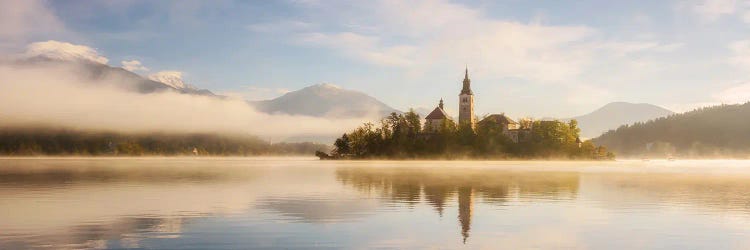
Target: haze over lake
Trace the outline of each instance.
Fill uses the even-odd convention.
[[[586,162],[382,161],[320,161],[309,158],[2,158],[0,162],[0,249],[39,248],[273,248],[488,248],[679,249],[750,249],[750,161],[647,161]]]

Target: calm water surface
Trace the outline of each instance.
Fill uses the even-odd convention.
[[[515,249],[531,248],[620,249],[750,249],[750,161],[627,161],[600,163],[552,162],[469,162],[321,161],[305,158],[63,158],[0,159],[0,249],[53,248],[191,248],[196,249],[219,248],[462,248]]]

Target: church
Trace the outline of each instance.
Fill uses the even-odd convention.
[[[501,129],[502,133],[516,143],[523,139],[530,133],[530,129],[521,128],[517,122],[503,114],[492,114],[485,117],[477,123],[477,118],[474,110],[475,106],[474,104],[475,98],[473,93],[467,67],[465,71],[462,88],[459,94],[459,109],[458,125],[468,124],[475,130],[478,123],[483,126],[497,126]],[[424,131],[429,133],[438,131],[444,122],[454,122],[444,109],[444,104],[442,99],[440,99],[438,106],[425,117]]]

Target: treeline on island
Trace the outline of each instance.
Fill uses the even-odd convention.
[[[164,155],[166,156],[185,155],[222,156],[288,155],[308,155],[321,150],[328,150],[330,146],[322,144],[309,142],[293,143],[270,143],[254,136],[246,135],[232,135],[197,133],[132,133],[98,132],[78,130],[50,128],[0,128],[0,155],[13,156],[46,155],[119,156]]]
[[[750,102],[745,104],[723,105],[701,108],[688,112],[655,119],[651,121],[622,126],[614,130],[609,131],[594,139],[595,143],[605,145],[619,155],[631,157],[663,157],[668,154],[675,157],[694,158],[750,158]]]
[[[520,135],[530,138],[519,138],[518,142],[513,141],[503,133],[502,127],[489,123],[478,123],[475,129],[469,124],[456,124],[447,118],[436,131],[423,129],[420,116],[412,110],[403,114],[392,113],[389,117],[381,120],[379,124],[367,123],[342,136],[335,141],[331,154],[317,153],[323,159],[375,159],[379,158],[392,159],[614,159],[614,155],[604,147],[597,147],[590,141],[582,142],[578,140],[580,131],[574,119],[568,123],[557,121],[527,121],[521,123],[522,128],[530,132]]]

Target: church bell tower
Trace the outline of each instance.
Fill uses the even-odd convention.
[[[468,76],[468,66],[465,71],[465,77],[463,81],[463,87],[459,95],[459,124],[470,124],[473,129],[476,122],[474,112],[474,96],[472,91],[470,87],[470,80]]]

